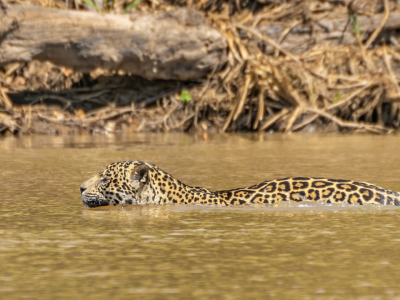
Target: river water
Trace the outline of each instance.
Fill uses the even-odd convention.
[[[82,206],[79,189],[80,184],[113,161],[141,160],[153,163],[185,183],[216,189],[226,189],[247,186],[269,179],[293,176],[311,176],[348,179],[370,182],[400,192],[400,136],[344,135],[286,135],[270,134],[214,135],[205,141],[200,137],[178,134],[125,135],[50,137],[33,136],[0,138],[0,299],[400,299],[400,208],[371,206],[286,206],[263,208],[221,208],[171,205],[163,206],[150,205],[87,209]]]

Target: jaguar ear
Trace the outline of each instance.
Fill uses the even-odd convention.
[[[132,170],[130,178],[135,185],[139,187],[143,187],[144,185],[148,183],[149,179],[149,171],[148,166],[144,164],[141,164],[137,166]]]

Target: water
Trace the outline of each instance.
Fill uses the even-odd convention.
[[[389,189],[400,191],[400,136],[343,135],[313,136],[295,135],[215,135],[205,141],[200,137],[176,134],[160,135],[45,137],[1,138],[0,146],[0,299],[400,299],[400,255],[400,208],[335,206],[251,208],[221,208],[190,206],[162,206],[150,205],[87,209],[82,206],[79,191],[80,184],[111,162],[127,160],[143,160],[156,164],[185,183],[216,189],[226,189],[250,185],[269,179],[293,176],[312,176],[351,179],[373,183]]]

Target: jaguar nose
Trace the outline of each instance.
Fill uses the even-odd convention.
[[[81,194],[83,194],[83,193],[86,189],[87,188],[81,187],[80,188]]]

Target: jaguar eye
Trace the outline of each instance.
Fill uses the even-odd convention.
[[[100,182],[100,183],[104,183],[103,184],[107,182],[108,180],[109,179],[105,177],[101,179]]]

